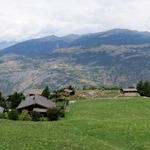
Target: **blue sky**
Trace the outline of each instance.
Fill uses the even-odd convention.
[[[26,39],[39,37],[54,34],[60,36],[73,33],[82,34],[94,32],[98,32],[107,30],[115,28],[123,28],[136,30],[143,31],[150,31],[150,0],[0,0],[0,41],[9,40],[22,40]]]

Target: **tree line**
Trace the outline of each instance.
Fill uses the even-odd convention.
[[[150,97],[150,81],[144,81],[140,80],[137,85],[137,89],[138,93],[142,96],[145,96]]]

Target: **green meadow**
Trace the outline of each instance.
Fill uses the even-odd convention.
[[[12,121],[8,120],[0,119],[0,150],[150,150],[150,98],[115,98],[113,99],[95,99],[79,100],[75,103],[71,105],[70,112],[66,114],[66,117],[56,122],[50,122],[46,121],[41,122],[23,121]]]

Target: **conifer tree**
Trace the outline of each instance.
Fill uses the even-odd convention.
[[[43,96],[47,98],[50,98],[50,91],[48,86],[46,86],[42,93],[42,97]]]
[[[10,95],[9,96],[7,100],[9,103],[10,101],[10,107],[11,109],[15,109],[20,103],[24,98],[25,100],[25,95],[24,97],[23,93],[19,93],[15,92],[14,94]]]

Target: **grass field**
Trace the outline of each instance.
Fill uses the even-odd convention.
[[[57,122],[26,122],[18,121],[0,120],[0,150],[150,150],[150,99],[144,98],[119,98],[115,99],[109,99],[81,100],[71,105],[71,111],[67,114],[66,118],[61,120]]]

